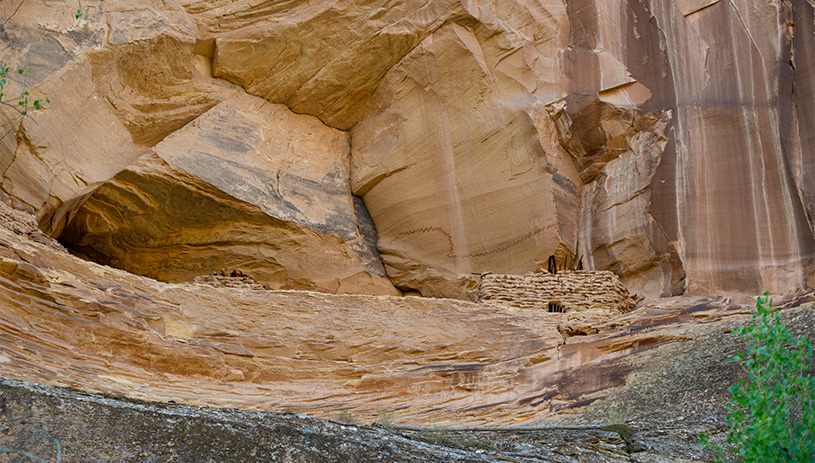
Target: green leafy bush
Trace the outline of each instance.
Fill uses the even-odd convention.
[[[747,376],[729,388],[733,395],[726,420],[727,428],[727,450],[709,441],[709,436],[700,435],[702,445],[714,451],[718,462],[723,461],[726,453],[735,456],[736,461],[769,463],[776,462],[815,462],[815,379],[811,374],[813,354],[812,342],[803,336],[795,337],[789,332],[777,313],[772,311],[772,303],[767,292],[757,300],[756,311],[749,326],[737,328],[732,333],[750,341],[746,353],[739,353],[727,361],[740,363]]]

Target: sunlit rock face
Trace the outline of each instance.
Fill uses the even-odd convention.
[[[359,218],[349,189],[348,170],[349,145],[348,134],[325,126],[313,116],[295,115],[288,108],[239,92],[164,140],[145,155],[96,191],[77,213],[64,236],[65,242],[101,262],[164,281],[191,281],[197,275],[238,269],[254,276],[257,282],[273,288],[306,289],[345,293],[398,294],[386,277],[375,246],[376,235],[364,236],[364,231],[372,229],[363,205],[358,205]]]
[[[234,90],[210,78],[209,62],[193,54],[198,32],[195,22],[177,3],[107,1],[102,12],[94,5],[89,5],[89,19],[74,20],[72,5],[60,2],[26,2],[3,27],[3,38],[0,42],[0,57],[11,66],[24,66],[29,62],[31,71],[22,77],[12,76],[4,91],[6,100],[29,87],[32,99],[48,97],[47,110],[30,112],[25,117],[6,106],[0,108],[0,165],[2,189],[16,200],[17,206],[37,213],[43,230],[52,235],[60,234],[73,213],[96,188],[133,162],[154,144],[213,106]]]
[[[548,116],[532,113],[534,99],[527,89],[511,79],[491,81],[490,61],[497,58],[501,34],[482,47],[481,42],[493,35],[490,29],[474,21],[463,25],[449,24],[430,36],[387,75],[378,89],[375,112],[355,126],[352,133],[352,190],[364,199],[379,231],[379,246],[390,276],[397,286],[419,289],[424,295],[464,296],[471,287],[472,272],[494,271],[508,274],[531,268],[555,252],[562,239],[574,249],[577,225],[577,184],[568,180],[568,170],[561,186],[552,181],[552,166],[540,141],[534,118]],[[572,211],[558,213],[572,205]],[[565,198],[559,202],[556,193]]]
[[[266,200],[253,200],[222,186],[196,161],[183,166],[158,154],[156,146],[169,136],[190,136],[198,117],[242,91],[345,132],[350,141],[349,186],[370,212],[387,276],[397,288],[434,296],[471,297],[479,272],[522,274],[536,270],[550,255],[582,257],[586,268],[613,271],[638,295],[785,292],[813,286],[813,255],[815,90],[813,5],[809,1],[751,2],[744,0],[546,0],[359,2],[262,2],[211,0],[153,3],[110,0],[90,5],[88,19],[73,20],[64,3],[27,4],[4,25],[0,51],[5,61],[32,64],[30,77],[10,80],[7,95],[27,86],[35,98],[50,97],[48,108],[23,116],[4,105],[0,110],[0,185],[16,206],[36,213],[45,233],[60,237],[88,198],[126,169],[139,170],[151,155],[229,196],[320,235],[300,242],[324,250],[328,238],[350,252],[329,253],[332,270],[320,275],[297,269],[294,277],[269,269],[267,281],[337,290],[351,274],[383,282],[375,253],[352,235],[359,225],[350,194],[324,195],[335,186],[333,176],[287,175],[281,159],[257,167],[269,178]],[[269,202],[281,171],[280,186],[297,177],[286,200]],[[237,151],[228,158],[254,166],[253,151]],[[183,235],[183,223],[166,219],[163,233]],[[258,248],[241,251],[255,262],[269,253]],[[309,152],[331,152],[330,142],[316,137],[310,143],[327,145]],[[321,265],[295,263],[291,268],[317,268]],[[83,234],[84,242],[107,240]],[[318,156],[302,165],[322,164]],[[99,260],[121,258],[100,253]]]
[[[801,75],[789,64],[796,54],[812,53],[812,5],[764,4],[757,8],[750,2],[603,2],[588,0],[529,5],[513,1],[464,2],[473,19],[456,21],[435,32],[386,75],[376,94],[373,112],[352,129],[354,191],[363,196],[380,231],[380,250],[395,285],[419,289],[423,294],[462,294],[472,272],[494,271],[520,273],[534,269],[542,258],[564,248],[584,258],[590,268],[615,270],[634,291],[650,296],[682,293],[753,292],[758,290],[789,291],[811,286],[813,240],[807,217],[811,208],[807,169],[811,155],[811,72],[806,64]]]
[[[410,1],[393,3],[379,0],[372,2],[286,2],[278,5],[273,2],[207,0],[201,1],[180,1],[195,19],[214,57],[214,74],[244,87],[248,92],[291,107],[295,112],[313,114],[331,126],[347,130],[364,115],[375,89],[386,72],[395,65],[426,36],[452,18],[463,16],[464,10],[457,0]]]

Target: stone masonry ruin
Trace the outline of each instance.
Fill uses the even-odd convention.
[[[586,271],[581,270],[560,272],[556,274],[541,271],[524,275],[484,274],[481,278],[478,293],[480,302],[492,301],[524,309],[545,309],[550,312],[581,312],[596,310],[625,313],[633,309],[636,303],[618,277],[610,271]]]

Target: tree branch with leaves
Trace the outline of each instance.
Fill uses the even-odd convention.
[[[772,310],[772,302],[767,292],[759,298],[750,325],[737,328],[732,333],[749,341],[746,352],[740,352],[728,360],[742,366],[744,377],[729,388],[732,396],[726,421],[727,427],[727,448],[712,443],[707,435],[701,434],[701,445],[714,452],[717,462],[727,461],[726,454],[740,462],[785,463],[805,463],[815,461],[815,379],[812,375],[813,367],[813,349],[811,341],[804,336],[795,336],[790,333],[777,312]]]

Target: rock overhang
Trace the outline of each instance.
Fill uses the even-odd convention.
[[[65,54],[44,45],[25,49],[16,38],[3,45],[4,56],[47,60],[54,73],[35,72],[35,92],[66,95],[16,124],[14,117],[4,119],[12,135],[3,138],[3,188],[19,205],[38,213],[44,232],[59,236],[74,213],[95,190],[165,138],[239,91],[218,75],[272,101],[351,131],[351,186],[371,211],[388,275],[397,288],[432,295],[464,297],[474,288],[473,272],[491,271],[524,274],[560,248],[584,256],[588,268],[614,270],[633,291],[651,298],[670,294],[769,289],[779,292],[810,287],[814,247],[809,220],[809,142],[811,73],[805,58],[812,49],[811,5],[780,4],[747,10],[728,2],[677,3],[654,0],[637,4],[614,2],[584,6],[561,1],[532,7],[521,1],[498,0],[489,7],[442,0],[396,5],[346,3],[261,7],[250,2],[185,2],[141,9],[114,0],[93,10],[90,19],[70,24],[53,5],[32,6],[33,22],[21,13],[5,27],[15,37],[31,36],[40,44],[60,42]],[[323,234],[345,220],[340,236],[346,241],[355,228],[345,213],[326,228],[320,220],[311,222]],[[739,153],[747,153],[746,176],[727,180]],[[729,55],[743,79],[733,80],[717,62]],[[372,246],[366,246],[366,272],[381,272]],[[106,135],[95,142],[80,127]],[[724,230],[741,229],[741,239]],[[772,215],[777,226],[769,226],[764,218]]]

